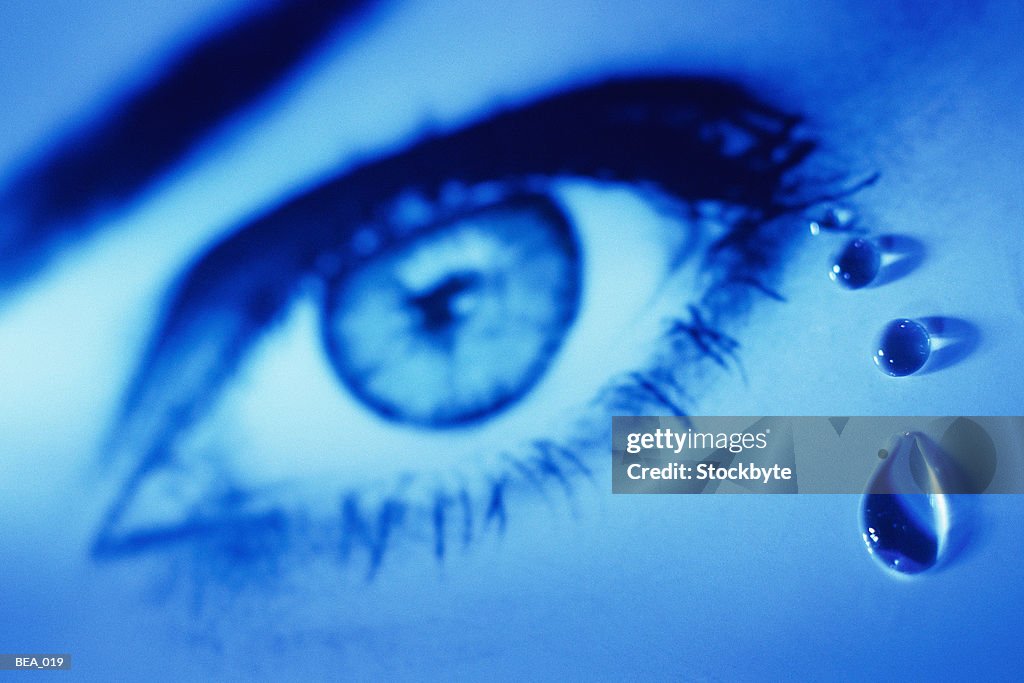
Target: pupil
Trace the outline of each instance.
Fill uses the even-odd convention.
[[[460,302],[470,290],[478,286],[479,276],[473,273],[460,273],[448,277],[431,290],[425,293],[409,297],[409,305],[417,309],[421,315],[423,329],[430,333],[438,333],[446,331],[452,327],[459,316]]]

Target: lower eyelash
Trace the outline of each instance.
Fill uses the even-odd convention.
[[[272,515],[262,522],[249,522],[244,532],[229,528],[201,539],[194,557],[195,591],[230,582],[263,584],[300,569],[320,537],[319,545],[342,566],[358,563],[367,582],[379,577],[390,549],[399,541],[417,541],[429,547],[436,561],[443,564],[454,545],[465,549],[488,534],[503,535],[509,523],[510,494],[516,489],[528,489],[530,498],[539,495],[553,505],[571,504],[580,482],[596,485],[592,469],[580,453],[598,457],[607,456],[602,444],[608,441],[588,428],[589,437],[571,436],[564,444],[548,439],[527,443],[520,453],[504,455],[504,468],[488,476],[482,487],[464,484],[456,489],[440,488],[419,504],[397,492],[373,494],[354,489],[340,495],[336,530],[318,534],[318,528],[294,523],[299,518],[284,514]],[[594,402],[594,416],[584,421],[606,423],[612,413],[647,414],[668,411],[675,415],[686,415],[685,405],[691,402],[670,363],[662,363],[612,381]],[[695,306],[688,306],[690,318],[671,321],[663,339],[676,361],[686,366],[689,358],[711,358],[715,364],[727,370],[727,357],[738,363],[736,342],[722,332],[709,327]],[[553,482],[560,493],[556,502],[548,498],[548,482]],[[762,288],[744,285],[760,293]]]
[[[455,490],[437,489],[423,506],[395,492],[371,496],[365,491],[352,490],[340,496],[337,531],[326,533],[328,554],[335,556],[341,566],[360,565],[366,581],[373,581],[383,571],[385,558],[396,542],[418,540],[431,548],[436,561],[444,562],[454,545],[465,548],[486,535],[502,535],[509,524],[509,494],[515,489],[529,489],[529,497],[541,496],[554,506],[572,503],[579,482],[595,483],[593,472],[579,452],[604,454],[602,449],[576,442],[568,446],[549,439],[527,443],[520,453],[505,455],[500,473],[489,475],[481,488],[465,484]],[[218,585],[226,578],[261,583],[302,566],[297,549],[312,544],[313,536],[294,523],[290,516],[277,516],[249,525],[242,533],[230,528],[203,539],[195,561],[207,566],[196,573],[203,580],[197,589],[203,589],[211,582]],[[684,414],[685,394],[669,369],[663,366],[631,373],[626,381],[610,388],[617,400],[603,399],[602,415],[614,404],[619,411],[651,413],[667,409],[674,414]],[[664,339],[679,351],[680,337],[688,341],[687,352],[696,349],[706,357],[714,346],[722,347],[727,337],[707,327],[694,306],[690,306],[692,321],[675,320]],[[550,481],[560,493],[554,501],[548,495]],[[247,575],[246,566],[259,570]],[[631,387],[639,390],[631,395]]]

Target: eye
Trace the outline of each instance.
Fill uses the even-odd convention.
[[[757,298],[778,298],[771,285],[798,230],[791,216],[826,196],[799,169],[815,145],[793,133],[799,119],[768,106],[732,84],[700,77],[627,78],[567,91],[487,116],[459,130],[423,139],[396,154],[385,154],[350,169],[242,226],[201,255],[183,276],[124,402],[111,452],[131,454],[133,472],[110,511],[95,545],[98,556],[117,556],[187,539],[209,542],[234,554],[254,548],[272,553],[306,543],[347,556],[357,547],[367,551],[372,572],[400,531],[410,538],[426,539],[440,557],[449,545],[505,523],[510,491],[548,480],[567,488],[572,474],[589,472],[586,454],[601,442],[610,413],[681,413],[707,377],[706,366],[729,365],[738,345],[720,326],[745,313]],[[361,404],[323,416],[336,427],[326,441],[301,428],[284,434],[274,420],[251,426],[285,442],[274,464],[262,459],[270,449],[247,449],[223,440],[217,416],[272,329],[289,329],[297,308],[318,319],[298,344],[322,338],[320,373],[301,374],[301,362],[278,367],[292,396],[306,399],[297,424],[348,394]],[[544,387],[579,418],[557,421],[542,408],[525,421],[531,432],[500,427],[509,415],[522,414]],[[637,331],[648,346],[594,360],[599,348]],[[577,355],[591,362],[573,366],[566,350],[585,331],[596,332]],[[592,275],[587,268],[602,263],[613,270]],[[615,322],[601,331],[595,320]]]

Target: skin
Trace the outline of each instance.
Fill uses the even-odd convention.
[[[1024,597],[1017,556],[1024,540],[1024,507],[1014,495],[982,499],[978,531],[950,565],[934,575],[904,582],[882,572],[864,551],[857,526],[858,496],[626,496],[610,497],[605,458],[595,457],[596,481],[576,487],[568,503],[553,486],[548,501],[520,500],[504,536],[487,536],[439,565],[421,549],[396,547],[384,573],[368,584],[361,569],[339,569],[326,560],[287,580],[262,582],[231,576],[197,593],[188,556],[158,554],[119,563],[96,563],[87,555],[93,532],[123,473],[98,467],[101,442],[167,286],[196,249],[242,218],[336,167],[430,129],[469,120],[494,101],[518,101],[534,91],[605,73],[674,69],[733,77],[784,108],[805,112],[832,163],[859,176],[879,171],[882,179],[852,200],[866,228],[916,238],[927,250],[920,266],[894,283],[858,292],[841,291],[824,277],[839,236],[803,237],[781,283],[786,305],[761,307],[739,331],[744,373],[723,373],[701,389],[700,415],[1009,415],[1024,403],[1017,353],[1024,345],[1021,219],[1024,197],[1021,179],[1024,59],[1017,46],[1024,10],[1012,3],[915,8],[913,3],[820,2],[786,3],[648,3],[611,8],[588,2],[546,11],[520,2],[491,8],[468,2],[385,5],[371,14],[364,28],[330,46],[290,89],[217,136],[137,204],[107,219],[119,226],[56,264],[0,307],[0,530],[0,651],[70,651],[80,674],[268,676],[343,673],[347,676],[619,676],[629,673],[707,679],[765,676],[1007,675],[1012,664],[999,658],[1021,638],[1009,609]],[[241,4],[206,1],[171,8],[155,2],[99,2],[80,7],[4,6],[0,87],[9,103],[0,157],[2,170],[42,146],[77,113],[95,106],[175,44]],[[979,330],[976,350],[944,370],[896,380],[881,375],[870,363],[872,338],[891,318],[937,316],[965,319]]]

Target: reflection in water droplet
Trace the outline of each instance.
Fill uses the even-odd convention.
[[[958,466],[962,485],[956,490],[961,493],[983,493],[988,489],[994,478],[997,467],[997,456],[995,444],[991,437],[979,423],[965,417],[958,417],[945,429],[939,442],[943,452],[949,455]],[[919,473],[915,471],[915,477],[919,477]]]
[[[956,495],[963,487],[959,469],[931,439],[919,432],[902,434],[895,439],[887,458],[882,460],[868,485],[862,504],[861,517],[862,533],[869,552],[886,567],[904,574],[918,574],[938,564],[960,543],[953,543],[954,537],[962,537],[970,496]]]
[[[885,373],[895,377],[910,375],[923,367],[931,352],[931,341],[929,333],[923,325],[915,321],[907,319],[898,319],[890,322],[884,329],[879,340],[873,359],[877,367]]]
[[[909,574],[919,573],[933,566],[938,559],[940,540],[927,520],[918,520],[918,511],[909,509],[902,496],[887,494],[867,494],[863,508],[864,537],[870,552],[890,569]],[[921,504],[915,504],[913,508],[919,508]]]

